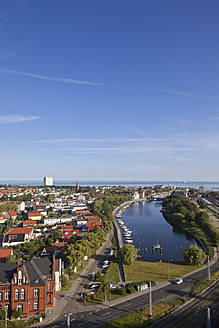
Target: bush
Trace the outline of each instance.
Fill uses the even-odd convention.
[[[126,293],[126,288],[114,288],[116,289],[112,289],[111,292],[113,294],[121,295],[125,295]]]
[[[66,277],[62,274],[61,277],[61,286],[64,288],[68,286],[68,281]]]
[[[136,290],[134,286],[135,285],[127,285],[126,288],[126,293],[127,293],[131,294],[136,292]]]

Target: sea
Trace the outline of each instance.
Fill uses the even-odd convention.
[[[113,186],[136,187],[152,187],[156,185],[160,185],[176,187],[191,188],[197,189],[201,186],[203,186],[208,190],[219,190],[219,182],[194,181],[115,181],[85,181],[81,180],[83,181],[78,181],[80,186]],[[30,181],[26,180],[15,180],[13,181],[0,181],[0,185],[24,186],[43,186],[43,180],[34,180]],[[72,180],[64,181],[54,180],[54,186],[75,186],[77,182]]]

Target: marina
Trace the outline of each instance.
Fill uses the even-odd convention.
[[[161,212],[162,206],[162,202],[152,201],[145,201],[141,202],[137,202],[125,206],[117,212],[116,219],[119,225],[121,231],[124,244],[130,244],[135,246],[138,252],[137,259],[145,261],[183,261],[183,253],[188,246],[192,244],[199,246],[195,240],[190,236],[172,227],[164,218]]]

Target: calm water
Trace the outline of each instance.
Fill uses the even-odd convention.
[[[133,231],[132,236],[133,241],[136,248],[140,247],[139,254],[144,258],[141,260],[150,261],[158,261],[162,260],[166,261],[170,260],[177,261],[183,260],[183,251],[191,244],[198,244],[191,237],[180,232],[175,231],[171,225],[167,223],[160,211],[162,207],[161,205],[154,202],[143,202],[139,203],[137,202],[132,205],[122,214],[123,220],[127,227]],[[162,248],[162,253],[160,251],[152,251],[152,246],[156,243],[157,239]],[[144,247],[147,246],[147,253],[145,254]],[[181,244],[183,248],[181,252]]]

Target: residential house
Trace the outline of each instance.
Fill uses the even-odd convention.
[[[1,248],[0,251],[0,261],[1,263],[6,261],[6,259],[8,256],[12,256],[13,254],[13,249],[9,248]]]
[[[28,213],[28,220],[41,220],[41,213],[31,212],[32,213]]]

